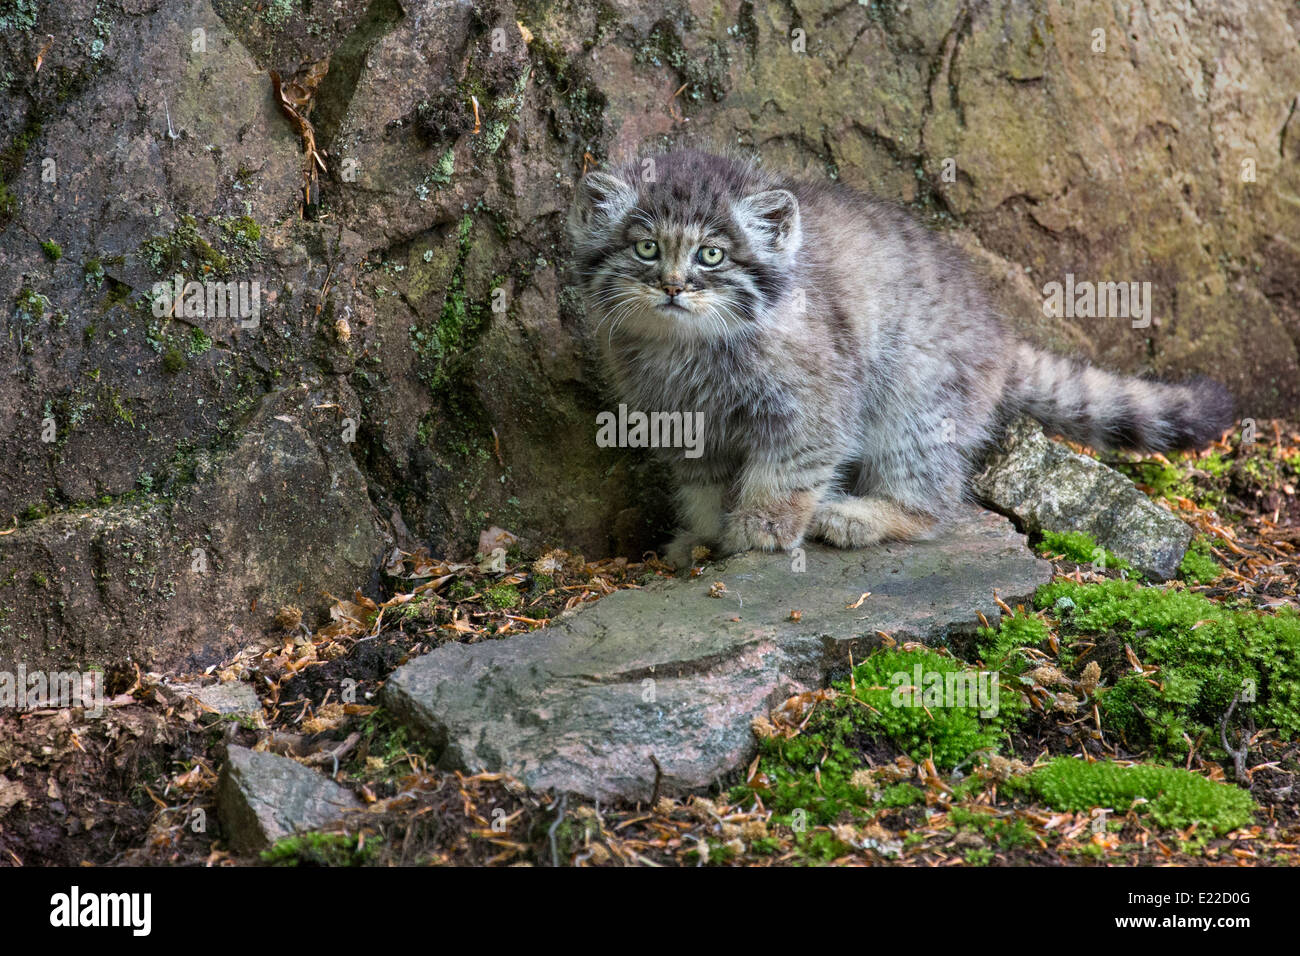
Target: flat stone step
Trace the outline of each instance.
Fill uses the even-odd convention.
[[[600,798],[649,799],[656,779],[653,755],[662,769],[662,793],[703,789],[744,765],[756,752],[749,722],[792,694],[823,686],[833,671],[847,669],[851,648],[859,659],[878,642],[876,632],[937,643],[978,626],[980,612],[993,624],[1000,616],[993,592],[1009,603],[1025,599],[1051,576],[1051,565],[1034,556],[1006,518],[973,508],[929,541],[847,551],[812,545],[791,554],[744,553],[710,567],[698,578],[655,582],[643,589],[616,592],[538,632],[471,645],[447,644],[395,671],[383,689],[383,704],[438,752],[440,766],[472,772],[508,772],[531,787]]]

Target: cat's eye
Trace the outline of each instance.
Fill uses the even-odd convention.
[[[644,239],[635,243],[634,250],[637,256],[646,260],[652,260],[656,258],[658,253],[658,245],[654,240]]]
[[[716,247],[701,247],[697,254],[697,258],[700,263],[706,266],[715,266],[722,262],[724,256],[723,249]]]

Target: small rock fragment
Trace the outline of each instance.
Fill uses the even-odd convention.
[[[319,828],[339,819],[344,812],[360,806],[359,801],[347,790],[318,773],[289,758],[231,745],[218,782],[218,812],[229,846],[239,853],[256,853],[285,836]]]
[[[196,700],[205,710],[212,711],[223,716],[243,716],[250,717],[260,724],[262,713],[261,703],[253,687],[246,682],[236,680],[216,683],[205,686],[178,684],[166,684],[168,689]]]
[[[1193,535],[1192,529],[1171,512],[1152,501],[1126,477],[1106,465],[1048,439],[1036,423],[1023,418],[1010,427],[999,446],[972,481],[973,491],[997,511],[1014,517],[1029,533],[1080,531],[1088,533],[1098,544],[1153,578],[1164,580],[1174,577]]]

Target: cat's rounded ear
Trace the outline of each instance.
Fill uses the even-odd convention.
[[[573,215],[573,224],[580,229],[598,228],[602,224],[617,221],[636,203],[636,192],[627,182],[617,176],[593,170],[583,177],[578,186]]]
[[[734,210],[741,227],[762,245],[774,253],[787,254],[794,251],[800,243],[801,236],[799,203],[793,193],[782,188],[753,194],[735,204]]]

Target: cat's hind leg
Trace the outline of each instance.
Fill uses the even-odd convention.
[[[835,496],[822,501],[815,509],[808,530],[809,535],[841,548],[860,548],[886,540],[907,540],[921,537],[936,524],[935,518],[908,508],[889,499],[874,497]]]

